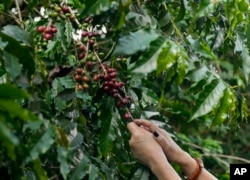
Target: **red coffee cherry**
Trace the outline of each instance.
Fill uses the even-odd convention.
[[[51,40],[53,37],[54,36],[50,33],[47,33],[43,34],[43,37],[47,40]]]
[[[129,113],[125,113],[124,116],[125,119],[130,119],[131,117]]]
[[[89,35],[88,31],[82,31],[82,35],[81,33],[82,37],[88,37],[88,33]]]
[[[37,31],[41,33],[44,32],[44,31],[46,27],[44,26],[38,26],[37,29]]]

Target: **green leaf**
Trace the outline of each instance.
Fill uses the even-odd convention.
[[[69,47],[70,43],[71,45],[72,39],[73,37],[72,32],[74,32],[74,30],[72,26],[72,24],[67,21],[66,20],[65,29],[65,33],[66,37],[67,47]]]
[[[111,150],[113,146],[113,142],[115,137],[114,138],[114,133],[112,129],[112,116],[111,112],[101,112],[100,119],[102,120],[101,124],[102,130],[100,134],[98,145],[103,156],[106,157]]]
[[[3,50],[8,44],[8,42],[3,42],[1,36],[0,39],[0,50]]]
[[[37,117],[35,116],[30,112],[25,109],[21,108],[19,104],[18,104],[13,100],[0,99],[0,110],[4,111],[8,113],[9,113],[12,118],[18,117],[22,119],[24,121],[38,120],[37,119]]]
[[[5,51],[3,53],[4,64],[6,71],[7,72],[9,73],[13,81],[16,78],[21,74],[22,66],[19,62],[18,58],[15,56]]]
[[[69,48],[68,45],[69,47],[69,45],[67,41],[67,37],[65,31],[65,24],[62,20],[61,23],[59,23],[56,25],[58,29],[57,36],[57,41],[53,43],[55,45],[51,47],[54,47],[50,49],[52,50],[58,48],[57,44],[58,44],[59,41],[62,47],[65,52],[68,52]],[[53,54],[53,51],[52,52]]]
[[[4,26],[2,32],[16,40],[16,41],[24,43],[25,45],[29,47],[33,47],[33,39],[30,33],[26,31],[25,31],[18,26],[12,25],[6,25],[8,26]]]
[[[77,133],[73,138],[70,144],[70,147],[75,149],[76,148],[80,147],[82,144],[84,139],[83,135],[79,132],[77,132]]]
[[[28,98],[29,96],[30,95],[26,92],[20,89],[19,89],[13,85],[7,84],[0,84],[0,98],[3,99],[15,99]],[[9,93],[6,93],[7,92]]]
[[[80,163],[76,165],[69,177],[71,177],[68,179],[73,180],[80,180],[84,178],[88,173],[88,170],[90,165],[90,161],[88,157],[88,156],[83,154],[83,158],[82,158]]]
[[[35,171],[36,177],[40,180],[49,180],[49,179],[46,172],[43,168],[43,164],[42,164],[41,160],[37,159],[33,161],[33,167]]]
[[[132,32],[129,34],[122,37],[118,40],[118,43],[113,53],[115,55],[130,55],[134,54],[139,51],[142,51],[149,47],[150,42],[151,42],[156,39],[159,35],[158,33],[153,30],[145,30],[141,29],[135,32]]]
[[[66,132],[63,131],[65,130],[61,129],[63,128],[57,127],[57,140],[58,144],[59,144],[64,147],[67,148],[69,145],[69,140],[68,140]]]
[[[223,97],[220,100],[219,106],[216,110],[216,112],[214,118],[212,122],[212,126],[219,125],[223,123],[226,119],[229,119],[232,114],[231,112],[235,110],[236,105],[235,104],[235,100],[236,100],[233,93],[230,88],[226,88],[223,93]]]
[[[244,71],[242,71],[244,75],[246,83],[247,85],[249,81],[250,69],[250,57],[248,48],[245,46],[243,46],[242,53],[242,70]]]
[[[148,180],[150,179],[149,175],[150,176],[149,170],[144,167],[139,167],[135,172],[132,177],[131,180]]]
[[[249,8],[249,3],[245,0],[241,0],[238,4],[238,6],[239,10],[243,12],[247,12]]]
[[[25,160],[25,163],[27,163],[36,159],[39,158],[39,155],[42,154],[46,153],[51,147],[54,144],[55,140],[55,131],[53,127],[49,127],[45,133],[43,135],[31,149],[28,156]]]
[[[184,17],[186,12],[187,6],[187,0],[181,0],[181,4],[179,12],[177,16],[174,21],[177,22],[183,20]]]
[[[175,69],[171,71],[174,73],[167,73],[172,75],[168,76],[168,79],[171,80],[172,76],[176,73],[178,74],[177,81],[177,83],[180,83],[184,77],[186,73],[186,69],[188,65],[187,62],[188,57],[184,49],[180,46],[172,41],[168,41],[166,47],[162,48],[162,50],[158,57],[157,62],[157,73],[158,75],[164,71],[166,70],[167,72],[171,69],[173,68]],[[173,66],[177,66],[177,70],[176,72],[176,68]]]
[[[203,16],[207,16],[209,14],[214,12],[214,8],[216,4],[216,3],[210,0],[204,0],[200,1],[198,10],[195,13],[194,17],[196,17],[193,19],[196,19]]]
[[[207,75],[209,71],[208,67],[206,66],[204,66],[198,69],[195,69],[191,71],[190,72],[188,76],[187,77],[190,81],[197,82],[201,81],[202,79],[206,79],[208,75]]]
[[[239,106],[240,120],[247,120],[247,119],[249,116],[249,110],[247,102],[247,99],[242,95],[241,94],[239,102]]]
[[[14,160],[16,159],[16,155],[15,150],[16,146],[18,146],[20,142],[18,138],[19,137],[17,137],[13,134],[13,130],[8,127],[4,122],[0,121],[0,134],[1,144],[7,149],[7,153],[10,159]]]
[[[33,74],[33,73],[35,69],[35,64],[33,54],[33,50],[28,47],[21,44],[15,39],[9,36],[2,32],[0,32],[0,36],[4,42],[8,42],[8,44],[5,48],[6,51],[14,56],[18,57],[19,63],[23,65],[23,68],[29,72],[29,74]]]
[[[68,160],[69,152],[66,148],[59,146],[61,147],[57,147],[57,159],[60,164],[60,171],[64,179],[67,179],[67,175],[69,174],[70,170],[69,164]]]
[[[104,11],[105,11],[109,10],[111,2],[110,4],[110,0],[97,0],[93,1],[91,0],[87,0],[85,3],[87,12],[84,14],[91,15],[98,15],[102,13]]]
[[[191,117],[189,121],[191,121],[208,113],[212,111],[218,103],[220,99],[223,95],[224,90],[226,87],[224,83],[221,80],[217,79],[213,79],[210,83],[205,86],[204,87],[203,91],[200,93],[195,105],[192,116]]]
[[[98,167],[93,164],[90,164],[88,171],[89,173],[89,180],[94,180],[98,179],[99,173],[98,174],[99,170]]]
[[[126,16],[126,27],[130,30],[138,30],[140,29],[149,27],[153,29],[157,27],[157,21],[148,14],[146,9],[141,6],[140,5],[136,3],[132,3],[130,9],[131,9]]]
[[[72,77],[70,76],[66,76],[64,77],[58,78],[58,80],[63,87],[69,89],[74,89],[76,85],[76,84]]]
[[[135,72],[142,73],[148,73],[153,71],[156,70],[157,66],[157,60],[159,55],[162,51],[163,48],[166,47],[166,42],[168,41],[163,38],[165,37],[160,37],[151,43],[149,49],[134,63],[129,67],[129,69]]]
[[[177,51],[178,51],[176,46],[174,47],[172,47],[176,44],[169,42],[168,41],[166,47],[162,48],[162,50],[158,57],[157,62],[157,74],[159,75],[162,71],[167,70],[173,66],[176,62],[177,56],[176,58]]]

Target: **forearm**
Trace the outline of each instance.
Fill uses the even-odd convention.
[[[166,162],[158,163],[156,163],[150,166],[151,171],[154,173],[158,180],[181,180],[181,178],[180,177],[169,163],[166,159]]]
[[[192,175],[197,167],[198,166],[197,163],[188,153],[185,152],[184,151],[179,159],[179,160],[180,161],[175,163],[179,164],[182,169],[183,173],[188,177],[192,176]],[[216,178],[204,168],[202,168],[201,171],[200,175],[197,178],[197,180],[205,180],[203,179],[210,180],[214,180],[218,179]]]

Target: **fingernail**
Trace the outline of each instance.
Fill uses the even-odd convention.
[[[159,136],[158,132],[154,131],[153,134],[156,138],[157,137]]]

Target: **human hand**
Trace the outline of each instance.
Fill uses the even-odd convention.
[[[186,152],[179,147],[174,140],[170,137],[169,133],[155,125],[152,121],[138,119],[133,121],[138,127],[147,131],[152,134],[157,143],[160,145],[164,152],[168,160],[176,163],[179,164],[182,169],[184,174],[188,177],[192,176],[195,171],[197,167],[197,162]],[[198,180],[204,180],[202,179],[211,180],[217,180],[217,178],[215,177],[204,168],[203,169],[197,179]],[[173,174],[169,176],[165,176],[164,178],[158,178],[160,179],[169,179],[167,178],[165,177],[172,177],[170,179],[180,179],[177,175],[173,173]]]
[[[135,122],[129,122],[127,126],[131,134],[131,138],[129,142],[132,151],[136,159],[137,159],[147,166],[151,167],[156,164],[165,163],[166,163],[167,160],[161,147],[155,140],[152,133],[143,128],[138,126]]]
[[[182,160],[182,156],[186,155],[186,152],[182,150],[170,136],[169,133],[155,125],[153,122],[146,120],[138,119],[133,121],[138,126],[142,127],[149,132],[155,135],[155,140],[159,143],[163,150],[168,160],[173,162],[178,163]]]

